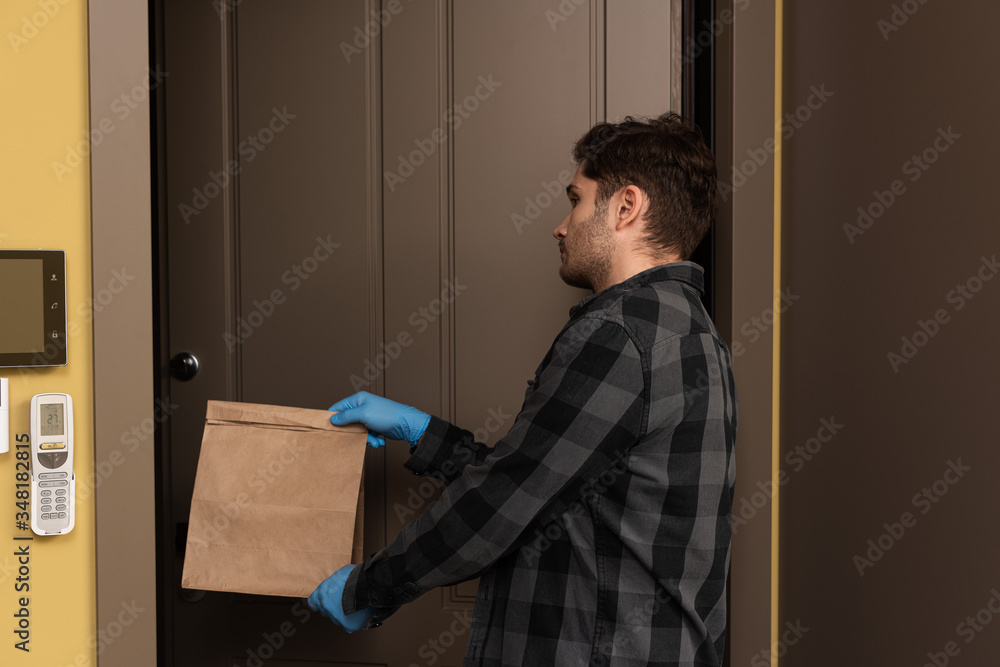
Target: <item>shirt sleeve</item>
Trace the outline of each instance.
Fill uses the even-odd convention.
[[[548,522],[581,496],[587,484],[613,465],[639,438],[644,425],[646,384],[639,352],[622,324],[601,316],[585,316],[568,323],[552,345],[533,390],[529,392],[512,428],[478,464],[466,464],[437,500],[430,504],[422,515],[404,527],[394,541],[356,567],[347,581],[342,601],[346,614],[364,608],[374,608],[373,623],[379,623],[402,605],[430,589],[471,579],[519,546],[530,525]],[[427,431],[418,446],[430,452],[456,436],[451,425],[441,419],[437,429]]]
[[[466,465],[480,465],[493,449],[484,443],[476,442],[473,433],[455,426],[447,421],[432,415],[427,428],[414,447],[411,447],[411,456],[403,466],[420,476],[432,476],[446,484],[456,480]]]

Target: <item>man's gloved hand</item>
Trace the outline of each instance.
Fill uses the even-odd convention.
[[[355,422],[362,422],[370,430],[366,440],[371,447],[384,446],[386,437],[406,441],[413,445],[418,441],[430,422],[430,415],[412,407],[363,391],[341,400],[331,406],[329,410],[337,412],[330,417],[331,424],[342,425]]]
[[[350,574],[357,565],[348,564],[341,568],[321,583],[308,598],[307,602],[310,608],[321,613],[350,634],[364,627],[375,612],[369,608],[363,609],[350,614],[345,614],[343,610],[342,598],[346,582]]]

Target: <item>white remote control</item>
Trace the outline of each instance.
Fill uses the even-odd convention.
[[[32,505],[31,524],[33,532],[39,535],[55,535],[69,533],[75,525],[75,477],[73,471],[73,416],[72,399],[68,394],[47,393],[33,396],[31,400],[31,501]]]

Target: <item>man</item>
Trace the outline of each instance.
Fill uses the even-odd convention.
[[[376,447],[387,437],[410,441],[412,454],[405,466],[418,474],[435,475],[448,484],[440,498],[403,529],[395,541],[357,566],[345,566],[319,586],[308,602],[349,631],[379,625],[401,605],[432,588],[481,577],[465,665],[721,665],[724,646],[725,584],[730,554],[736,403],[729,351],[702,306],[703,270],[687,260],[707,231],[717,207],[715,160],[696,129],[671,113],[656,119],[597,124],[577,142],[573,155],[580,167],[567,189],[572,211],[554,231],[561,251],[560,276],[566,283],[595,291],[570,310],[570,318],[537,369],[512,428],[492,449],[474,441],[471,433],[413,408],[362,392],[332,405],[332,423],[364,422]]]

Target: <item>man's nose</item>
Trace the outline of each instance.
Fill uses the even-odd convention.
[[[553,236],[557,239],[561,240],[565,237],[565,233],[569,216],[567,216],[562,222],[562,223],[553,230]]]

